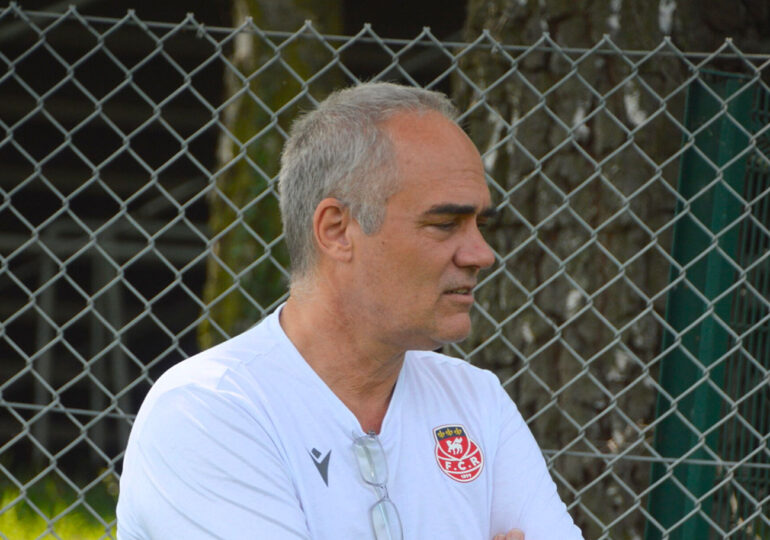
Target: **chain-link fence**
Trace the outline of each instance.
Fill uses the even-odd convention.
[[[589,49],[562,48],[546,36],[527,46],[506,46],[486,34],[469,43],[441,42],[427,30],[412,40],[387,40],[366,27],[353,37],[322,35],[309,24],[294,33],[267,32],[248,21],[238,28],[203,27],[192,16],[178,24],[150,23],[130,13],[120,19],[34,13],[12,6],[0,10],[0,405],[0,537],[15,539],[24,522],[63,539],[70,514],[96,525],[94,537],[111,537],[116,480],[130,423],[146,391],[163,370],[207,344],[253,323],[284,299],[285,255],[275,217],[277,157],[292,117],[336,88],[370,77],[423,85],[451,93],[463,110],[463,122],[483,152],[493,198],[501,212],[487,233],[499,261],[481,281],[473,336],[448,350],[497,372],[537,436],[562,495],[587,538],[770,538],[770,390],[770,255],[770,92],[766,84],[770,56],[743,54],[729,42],[713,54],[688,54],[665,41],[652,51],[622,51],[608,38]]]

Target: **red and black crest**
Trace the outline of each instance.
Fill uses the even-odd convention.
[[[465,428],[461,425],[445,425],[434,429],[433,431],[436,442],[435,454],[439,466],[446,475],[459,482],[471,482],[479,476],[483,467],[483,456],[480,448],[467,434]]]

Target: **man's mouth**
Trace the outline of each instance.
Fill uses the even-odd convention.
[[[471,294],[471,293],[473,289],[472,287],[462,287],[458,288],[452,289],[446,291],[445,294],[451,294],[466,295]]]

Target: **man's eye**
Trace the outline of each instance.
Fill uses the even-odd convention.
[[[453,229],[456,225],[457,224],[453,221],[449,221],[451,222],[446,222],[434,223],[433,226],[441,230],[449,230]]]

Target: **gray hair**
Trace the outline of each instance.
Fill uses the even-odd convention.
[[[366,83],[332,93],[314,110],[299,118],[293,124],[281,158],[281,170],[279,175],[280,205],[286,241],[291,261],[292,280],[306,276],[315,265],[317,254],[313,236],[313,215],[320,201],[328,197],[335,197],[348,207],[365,234],[373,234],[380,228],[384,219],[386,201],[398,188],[395,154],[392,143],[382,124],[395,113],[435,111],[455,122],[458,111],[443,93],[389,83]]]

